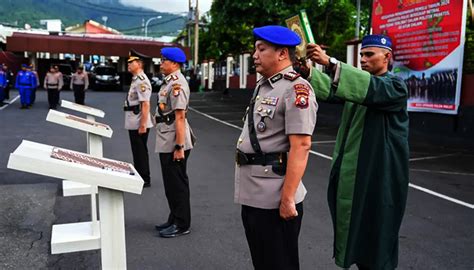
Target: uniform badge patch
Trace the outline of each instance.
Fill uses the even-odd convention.
[[[304,109],[308,107],[309,105],[309,92],[310,90],[308,86],[304,84],[295,84],[294,87],[295,93],[296,95],[295,106],[301,109]]]
[[[261,104],[269,105],[274,106],[276,106],[278,102],[279,98],[277,97],[264,97],[262,101],[261,100]]]
[[[145,92],[146,90],[147,89],[145,84],[141,84],[140,87],[141,92]]]
[[[175,96],[176,97],[180,95],[181,89],[181,85],[177,83],[172,85],[173,92],[173,96]]]

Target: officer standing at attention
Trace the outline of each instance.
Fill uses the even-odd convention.
[[[32,88],[31,97],[31,104],[32,106],[35,102],[36,98],[36,93],[38,86],[39,88],[40,83],[38,74],[36,70],[35,71],[35,66],[32,64],[30,64],[28,68],[28,71],[32,72],[34,74],[36,81],[36,86],[33,90]]]
[[[59,92],[61,89],[63,85],[63,80],[61,74],[59,73],[57,68],[53,66],[51,66],[50,70],[46,75],[44,81],[44,88],[47,90],[49,106],[50,109],[56,109],[57,106],[59,102]]]
[[[166,76],[163,84],[158,94],[158,103],[155,116],[157,127],[156,150],[159,154],[165,193],[169,204],[170,212],[167,222],[160,225],[155,226],[161,237],[171,238],[187,234],[189,234],[191,219],[189,181],[188,176],[186,171],[188,158],[193,145],[191,137],[192,131],[186,119],[186,112],[188,108],[190,92],[188,84],[185,78],[181,72],[181,65],[186,61],[186,57],[184,53],[180,48],[174,47],[170,47],[161,49],[162,61],[160,68],[162,73]]]
[[[70,84],[70,88],[74,91],[75,103],[84,105],[85,97],[85,90],[88,89],[89,83],[88,75],[84,70],[83,66],[79,66],[77,69],[76,73],[73,74],[71,80]]]
[[[307,163],[311,143],[311,139],[315,126],[318,105],[312,88],[309,83],[293,70],[292,64],[295,58],[295,47],[301,43],[300,37],[288,28],[280,26],[265,26],[252,30],[256,39],[253,57],[257,72],[264,77],[258,81],[248,109],[243,130],[237,144],[235,176],[235,202],[242,205],[241,214],[254,268],[258,270],[288,270],[299,269],[298,240],[303,214],[303,202],[306,192],[302,179]]]
[[[8,82],[7,78],[7,74],[3,69],[3,64],[0,64],[0,106],[2,106],[4,105],[5,95],[6,97],[5,89],[7,86]]]
[[[151,85],[149,80],[143,70],[143,60],[147,59],[148,57],[131,49],[128,61],[128,70],[133,76],[129,91],[124,105],[125,117],[125,129],[127,129],[129,133],[134,165],[144,182],[144,187],[151,187],[150,177],[149,160],[147,143],[149,131],[153,124],[151,120],[150,111]]]
[[[31,95],[32,91],[36,86],[36,78],[34,74],[30,71],[27,70],[28,66],[27,64],[23,64],[22,66],[22,70],[18,72],[16,79],[16,81],[15,88],[19,89],[21,105],[20,109],[29,109],[31,105]]]
[[[3,64],[3,70],[6,74],[7,82],[5,89],[4,87],[5,95],[5,99],[7,100],[11,99],[10,98],[9,92],[12,85],[14,76],[13,74],[8,68],[7,64]]]

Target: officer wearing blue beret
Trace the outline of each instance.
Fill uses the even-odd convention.
[[[35,87],[37,87],[37,81],[35,76],[32,72],[27,70],[28,69],[28,65],[26,64],[22,64],[22,70],[18,72],[16,79],[16,81],[15,88],[19,89],[21,105],[20,109],[26,109],[30,108],[31,104],[31,98],[32,92]]]
[[[149,157],[147,143],[149,131],[153,125],[151,119],[150,111],[151,85],[149,80],[143,70],[144,60],[150,58],[132,49],[129,54],[128,65],[128,70],[133,76],[129,91],[127,95],[123,109],[125,113],[125,122],[124,127],[129,133],[134,165],[144,182],[144,187],[151,187],[151,182],[149,164]]]
[[[307,163],[311,142],[311,136],[316,125],[317,104],[313,89],[307,81],[294,71],[292,65],[295,59],[295,47],[301,43],[300,37],[288,28],[280,26],[264,26],[252,30],[256,40],[253,57],[257,72],[263,76],[258,82],[246,114],[244,127],[237,143],[235,174],[235,202],[241,205],[241,214],[247,240],[250,250],[254,269],[290,270],[299,269],[298,240],[303,214],[303,202],[306,192],[302,179]]]
[[[186,113],[189,106],[190,89],[184,76],[181,72],[182,64],[186,62],[186,56],[182,49],[175,47],[168,47],[161,50],[162,59],[160,67],[161,72],[166,76],[163,84],[158,94],[157,106],[155,116],[157,132],[156,139],[156,147],[155,151],[159,154],[166,197],[167,198],[170,211],[167,221],[160,225],[156,225],[156,229],[159,230],[159,236],[167,238],[172,238],[190,233],[191,218],[189,180],[187,173],[187,161],[193,146],[192,131],[186,118]]]
[[[383,35],[368,35],[363,38],[360,54],[361,70],[338,61],[327,55],[318,44],[307,44],[307,55],[313,62],[326,66],[329,72],[329,76],[313,68],[310,80],[318,98],[325,101],[345,103],[338,134],[328,189],[328,201],[335,229],[334,254],[336,264],[341,267],[348,268],[355,263],[359,269],[396,269],[398,262],[398,235],[406,204],[408,187],[408,164],[409,160],[408,141],[409,119],[407,109],[408,90],[405,81],[389,72],[393,57],[391,39]]]

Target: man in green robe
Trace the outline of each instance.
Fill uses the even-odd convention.
[[[403,80],[388,72],[392,59],[391,41],[388,37],[381,35],[372,35],[362,38],[361,63],[362,71],[328,56],[317,44],[308,44],[307,55],[313,62],[326,66],[329,76],[315,69],[311,71],[309,79],[319,100],[344,103],[344,107],[333,156],[328,192],[328,200],[334,228],[334,254],[336,265],[347,269],[354,263],[361,269],[395,269],[398,264],[398,235],[406,204],[408,185],[408,166],[409,158],[408,135],[409,119],[407,109],[408,90]]]

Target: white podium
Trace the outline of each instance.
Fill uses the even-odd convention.
[[[126,269],[125,229],[124,220],[123,192],[141,194],[143,187],[143,180],[131,164],[109,159],[95,157],[91,155],[52,146],[24,140],[14,152],[10,154],[7,168],[42,175],[63,179],[67,179],[84,184],[98,186],[100,223],[98,220],[97,225],[100,230],[100,242],[102,269]],[[70,230],[79,229],[80,224]]]
[[[53,225],[51,243],[51,253],[56,254],[79,251],[100,249],[100,230],[98,230],[97,215],[97,204],[96,200],[97,186],[93,185],[88,185],[81,183],[68,180],[63,180],[63,196],[90,195],[91,201],[91,222],[74,223],[58,225]],[[87,132],[87,152],[93,156],[98,157],[103,157],[102,137],[110,138],[113,132],[111,128],[107,125],[72,115],[53,110],[49,110],[46,120],[58,124]],[[69,106],[74,106],[72,102]]]

